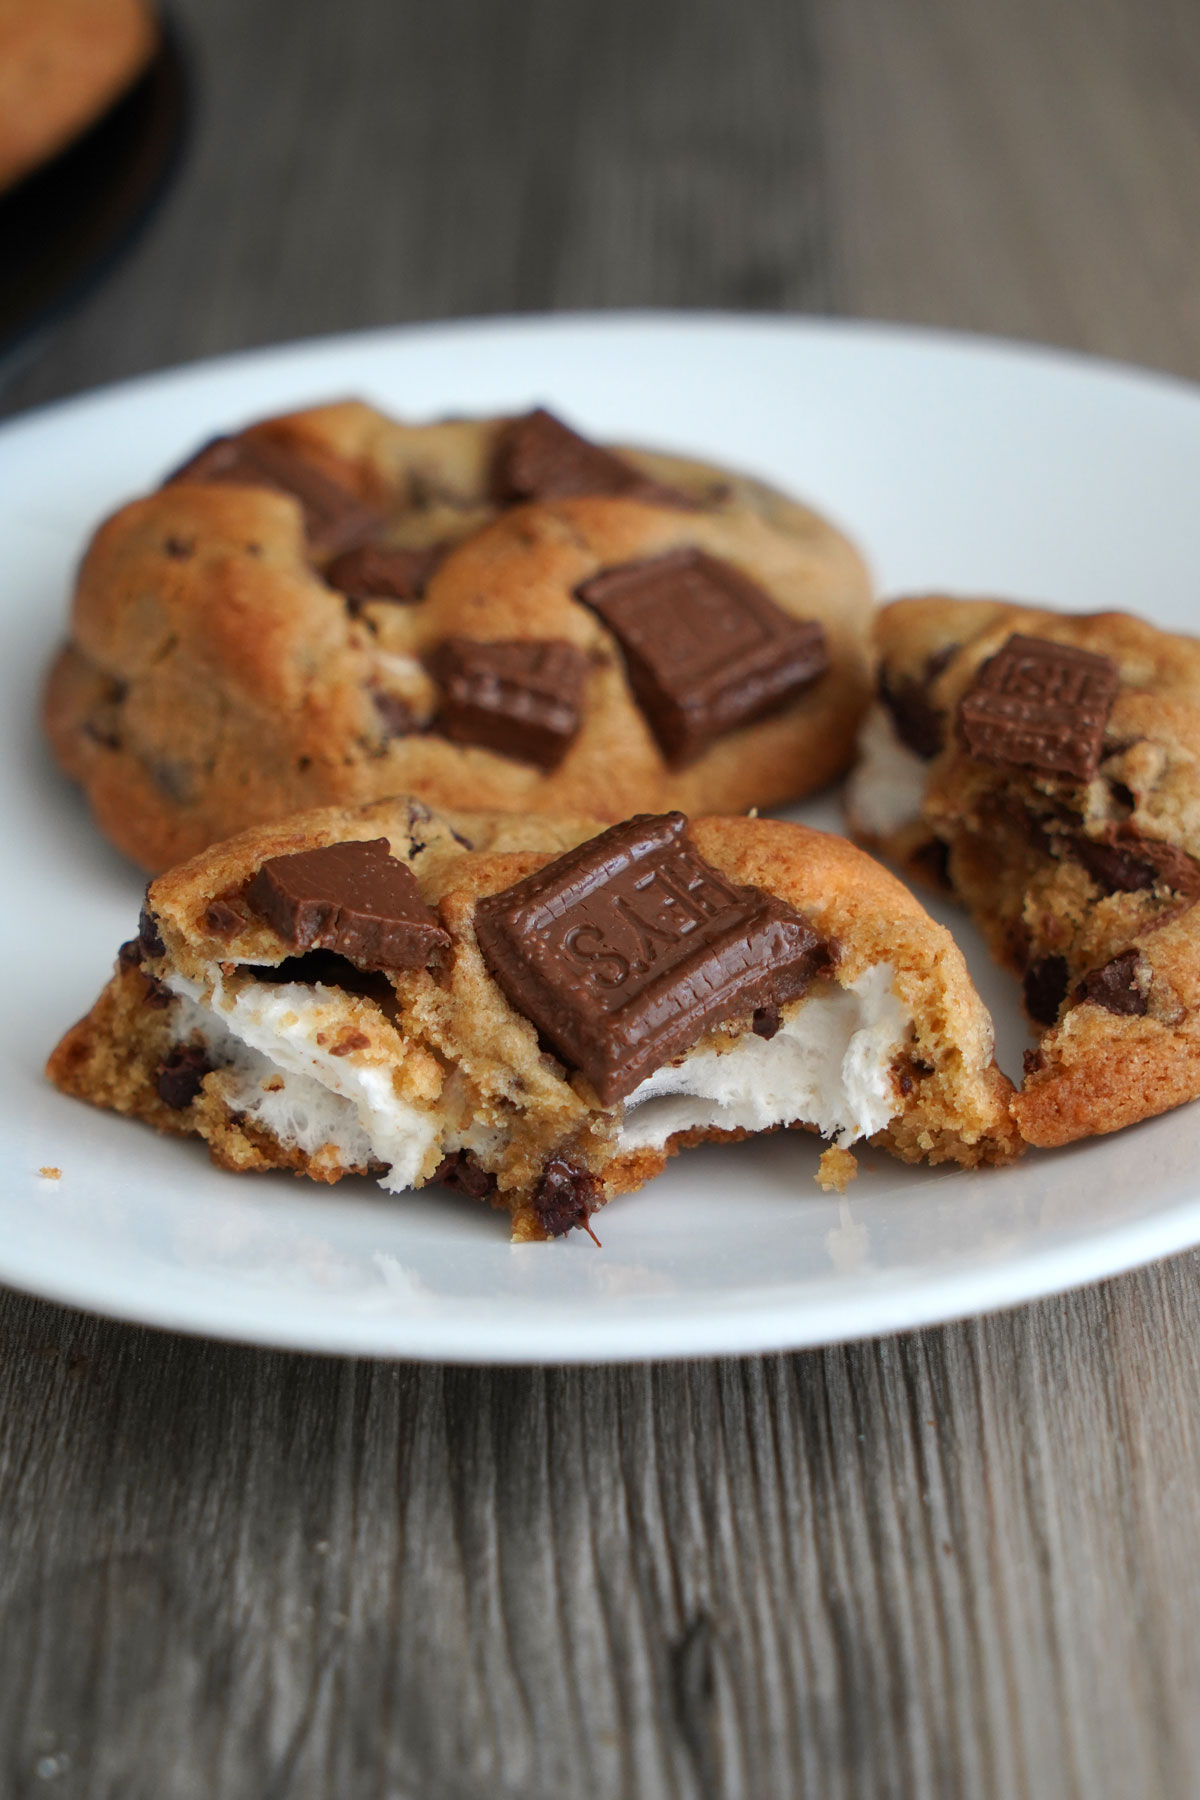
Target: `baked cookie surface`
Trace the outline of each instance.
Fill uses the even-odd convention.
[[[878,699],[863,728],[863,758],[850,786],[849,813],[857,836],[924,876],[948,884],[983,928],[994,956],[1021,977],[1026,1011],[1042,1035],[1013,1110],[1028,1141],[1049,1146],[1121,1127],[1200,1095],[1200,744],[1200,642],[1123,614],[1072,616],[1009,603],[930,597],[894,602],[877,619]]]
[[[991,1023],[952,941],[899,882],[845,840],[779,821],[647,814],[618,825],[484,813],[436,814],[419,802],[391,800],[356,809],[324,809],[237,837],[151,883],[140,927],[95,1006],[55,1049],[47,1072],[62,1090],[181,1135],[200,1135],[216,1162],[234,1171],[281,1167],[324,1181],[368,1172],[395,1193],[441,1181],[508,1211],[515,1237],[540,1239],[585,1226],[599,1205],[660,1172],[668,1156],[694,1142],[802,1124],[830,1141],[820,1179],[839,1187],[854,1169],[849,1147],[864,1138],[911,1162],[999,1163],[1021,1148],[1008,1111],[1012,1088],[993,1063]]]
[[[158,29],[147,0],[0,0],[0,192],[46,161],[92,124],[128,88],[149,60],[158,42]]]
[[[351,804],[411,792],[433,805],[619,819],[639,810],[734,811],[783,803],[822,786],[847,766],[867,689],[868,576],[853,546],[820,516],[757,482],[684,459],[593,446],[541,411],[520,418],[406,426],[350,401],[267,422],[209,446],[153,494],[124,507],[97,530],[80,569],[68,642],[50,672],[44,724],[63,768],[85,787],[101,830],[148,870],[162,869],[239,830],[318,804]]]

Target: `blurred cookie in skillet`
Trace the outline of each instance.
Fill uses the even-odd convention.
[[[324,1182],[369,1173],[394,1194],[440,1182],[508,1212],[514,1237],[538,1240],[584,1226],[600,1204],[660,1173],[668,1156],[697,1142],[801,1125],[829,1140],[817,1179],[840,1188],[855,1170],[851,1145],[865,1139],[908,1162],[1002,1163],[1023,1147],[1009,1117],[1010,1084],[993,1064],[991,1023],[952,940],[895,878],[846,840],[783,821],[646,814],[607,829],[595,821],[434,812],[417,801],[388,800],[359,809],[323,809],[239,836],[151,883],[137,936],[122,947],[109,986],[53,1053],[47,1073],[65,1092],[205,1142],[215,1162],[234,1172],[283,1167]]]
[[[1041,1034],[1013,1113],[1029,1141],[1048,1146],[1119,1128],[1200,1095],[1200,760],[1200,642],[1124,614],[1070,615],[1010,603],[934,596],[894,602],[877,621],[878,699],[863,728],[863,758],[849,786],[849,814],[857,835],[921,875],[944,883],[965,903],[998,960],[1022,977],[1026,1013]]]
[[[0,192],[59,152],[100,117],[138,77],[157,47],[159,34],[154,15],[146,0],[0,0]]]
[[[867,689],[868,574],[852,544],[820,515],[757,481],[684,458],[594,445],[542,410],[515,418],[404,425],[357,401],[267,421],[205,447],[153,493],[124,507],[98,529],[79,572],[68,641],[49,676],[44,723],[62,766],[85,787],[102,831],[148,870],[160,869],[235,831],[319,803],[353,804],[404,791],[434,804],[616,819],[640,810],[737,811],[791,801],[826,783],[847,766]]]

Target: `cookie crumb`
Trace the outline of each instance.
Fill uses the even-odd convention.
[[[41,1166],[38,1170],[39,1176],[48,1179],[61,1179],[62,1171],[60,1168],[52,1166]]]
[[[851,1152],[832,1144],[821,1155],[815,1177],[816,1182],[826,1192],[834,1191],[842,1195],[858,1172],[857,1160]]]

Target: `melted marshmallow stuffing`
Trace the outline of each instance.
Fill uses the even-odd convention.
[[[880,963],[847,988],[827,981],[783,1010],[780,1029],[768,1040],[748,1032],[724,1044],[696,1048],[647,1077],[625,1101],[616,1135],[616,1152],[662,1148],[674,1134],[694,1129],[761,1131],[792,1123],[814,1125],[826,1138],[848,1144],[882,1129],[900,1108],[891,1063],[912,1020],[892,991],[893,969]],[[226,1076],[225,1101],[284,1145],[343,1166],[388,1163],[379,1185],[397,1193],[417,1184],[440,1135],[438,1112],[414,1107],[397,1098],[387,1069],[360,1064],[354,1055],[336,1057],[317,1043],[317,1032],[329,1024],[330,990],[296,984],[247,987],[231,995],[214,973],[210,1000],[204,1001],[202,985],[172,973],[166,981],[177,998],[176,1033],[179,1042],[199,1035]],[[474,1139],[473,1131],[464,1142],[443,1142],[442,1150],[499,1148]]]
[[[899,739],[888,711],[878,703],[869,710],[859,734],[859,762],[847,783],[846,808],[858,829],[871,837],[884,838],[919,819],[929,766]]]

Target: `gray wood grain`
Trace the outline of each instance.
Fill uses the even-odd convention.
[[[153,1334],[0,1294],[0,1796],[107,1800],[417,1800],[925,1796],[1188,1796],[1200,1793],[1200,1373],[1196,1256],[987,1321],[802,1356],[621,1370],[474,1371],[304,1359]],[[657,303],[839,309],[1015,331],[1199,370],[1200,17],[1190,0],[754,0],[508,0],[187,1],[203,99],[193,158],[168,209],[135,254],[2,398],[8,410],[160,364],[274,338],[431,315],[554,306]]]

